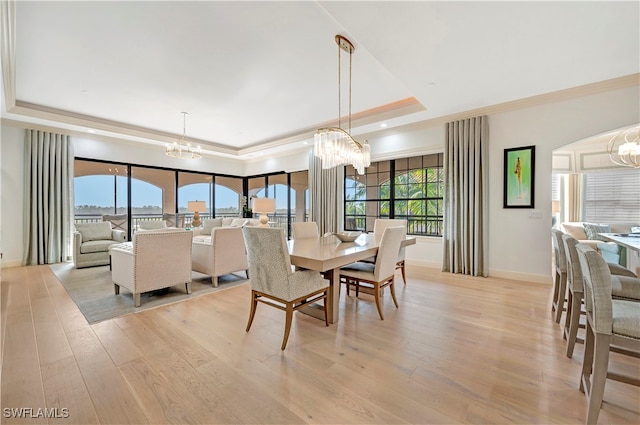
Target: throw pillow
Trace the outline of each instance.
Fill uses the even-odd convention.
[[[202,224],[202,228],[201,235],[211,235],[211,232],[214,227],[221,227],[222,225],[223,219],[221,218],[215,218],[213,219],[207,219],[203,220]]]
[[[98,240],[112,240],[111,223],[109,222],[97,222],[95,223],[82,223],[76,224],[76,230],[82,234],[82,241],[84,242]]]
[[[235,218],[230,224],[231,227],[242,227],[246,221],[248,219],[242,218]]]
[[[607,240],[598,235],[598,233],[611,233],[610,225],[595,224],[591,223],[584,223],[584,227],[586,235],[589,240],[600,240],[605,241]]]
[[[143,230],[160,229],[165,228],[167,227],[166,222],[166,220],[144,220],[139,222],[139,229]]]

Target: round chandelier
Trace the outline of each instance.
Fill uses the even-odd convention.
[[[636,168],[640,168],[640,124],[615,133],[608,142],[607,147],[607,151],[612,162],[618,165]]]
[[[198,159],[202,157],[200,146],[193,146],[186,138],[186,118],[187,112],[181,112],[183,115],[183,133],[180,138],[172,143],[166,144],[165,151],[166,156],[182,159]]]

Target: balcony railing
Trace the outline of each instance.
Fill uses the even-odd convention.
[[[162,214],[133,214],[131,218],[132,229],[139,229],[141,221],[159,221],[164,219]],[[283,213],[268,214],[268,216],[271,227],[275,227],[287,229],[287,214]],[[102,222],[102,215],[88,215],[76,214],[74,218],[75,224],[83,223],[98,222]],[[181,227],[190,227],[193,219],[193,214],[189,213],[178,213],[179,221],[184,225]],[[215,217],[226,217],[239,218],[238,213],[218,213]],[[200,214],[200,219],[203,220],[211,217],[210,215],[204,214]],[[295,214],[292,214],[291,219],[291,223],[295,222],[296,220]],[[260,219],[258,214],[254,214],[254,218]],[[308,219],[308,215],[306,215],[304,219]]]

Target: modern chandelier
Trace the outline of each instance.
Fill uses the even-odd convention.
[[[364,169],[369,166],[371,162],[370,155],[370,147],[366,140],[362,145],[351,136],[351,84],[352,54],[355,49],[352,43],[347,39],[340,35],[336,35],[335,40],[338,46],[338,127],[319,128],[314,135],[314,155],[321,159],[323,169],[328,169],[338,166],[351,164],[360,175],[364,174]],[[344,130],[341,126],[341,49],[349,54],[349,97],[348,130]]]
[[[186,118],[187,112],[181,112],[183,115],[183,133],[181,137],[172,143],[166,144],[165,154],[170,157],[185,159],[198,159],[202,157],[200,146],[192,146],[190,142],[187,141],[186,136]]]
[[[636,168],[640,168],[640,125],[635,126],[618,132],[612,136],[607,145],[607,150],[609,154],[611,161],[616,164],[622,166],[626,166]]]

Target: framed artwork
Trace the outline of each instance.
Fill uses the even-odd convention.
[[[504,208],[534,208],[535,156],[535,146],[522,147],[506,149],[504,151]]]

